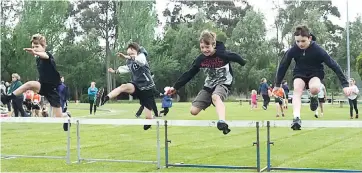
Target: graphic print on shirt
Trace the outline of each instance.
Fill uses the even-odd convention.
[[[230,72],[230,64],[221,59],[217,57],[215,58],[207,58],[202,61],[200,67],[203,70],[207,77],[206,77],[204,86],[209,88],[213,88],[217,86],[218,85],[225,84],[230,85],[232,82],[232,76]]]

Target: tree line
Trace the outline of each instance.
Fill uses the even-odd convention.
[[[278,14],[274,21],[275,36],[271,39],[267,39],[267,31],[269,26],[265,25],[266,17],[247,2],[243,0],[241,6],[233,1],[183,1],[173,2],[173,8],[166,8],[163,12],[166,22],[163,35],[155,36],[155,28],[159,26],[160,22],[156,12],[156,1],[26,1],[16,0],[14,1],[1,1],[1,76],[2,80],[10,81],[11,74],[16,72],[22,76],[22,80],[36,80],[38,76],[34,59],[22,50],[30,45],[30,36],[36,33],[40,33],[46,36],[48,45],[47,50],[53,53],[56,59],[57,67],[70,89],[72,99],[78,99],[85,94],[91,81],[95,81],[98,87],[104,87],[109,91],[117,86],[130,80],[130,75],[115,76],[106,72],[109,67],[116,68],[125,62],[116,57],[116,53],[124,50],[129,42],[134,41],[146,48],[150,55],[149,60],[152,71],[155,75],[155,83],[161,92],[165,86],[171,86],[181,74],[180,73],[188,70],[195,57],[200,54],[198,38],[202,30],[207,29],[216,32],[218,40],[225,42],[227,49],[240,54],[248,61],[245,67],[241,67],[237,64],[232,64],[234,75],[232,94],[239,94],[248,93],[253,89],[257,89],[261,78],[265,77],[272,82],[284,49],[289,48],[293,43],[292,31],[297,24],[306,24],[311,28],[313,33],[317,38],[317,42],[328,51],[333,58],[341,65],[342,69],[347,69],[346,35],[345,28],[334,24],[330,21],[330,16],[340,17],[340,11],[329,1],[284,1],[284,7],[277,4],[272,7]],[[350,23],[350,48],[352,77],[362,76],[362,20],[360,15]],[[195,96],[202,86],[204,81],[204,74],[199,73],[193,80],[180,90],[179,94],[182,101]],[[332,71],[327,68],[325,79],[326,87],[330,89],[339,89],[339,81]],[[182,8],[197,9],[198,13],[194,14],[184,14]],[[291,74],[293,63],[285,78],[290,84],[292,78]],[[100,46],[100,42],[104,42],[106,46]]]

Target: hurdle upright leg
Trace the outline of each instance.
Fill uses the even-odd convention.
[[[357,172],[361,173],[362,171],[362,170],[357,170],[339,169],[332,169],[314,168],[297,168],[279,167],[272,167],[271,162],[271,149],[270,145],[274,145],[274,142],[271,142],[270,139],[270,121],[267,121],[267,171],[270,172],[271,170],[290,171],[299,171],[318,172]]]
[[[177,164],[170,164],[169,161],[169,143],[171,143],[171,140],[168,139],[168,125],[166,119],[165,122],[165,167],[168,168],[171,166],[174,167],[185,167],[204,168],[212,168],[231,169],[251,169],[249,170],[256,169],[259,173],[260,169],[260,141],[259,130],[260,132],[259,126],[259,122],[256,122],[255,125],[257,133],[256,136],[256,142],[253,142],[253,146],[256,146],[257,153],[256,156],[256,166],[239,166],[219,165],[215,165],[195,164],[183,164],[185,163]]]

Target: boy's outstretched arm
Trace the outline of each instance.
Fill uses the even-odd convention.
[[[49,55],[47,52],[37,52],[32,48],[24,48],[25,51],[33,55],[38,56],[43,59],[49,59],[50,56]]]
[[[135,58],[134,56],[134,60],[138,65],[142,66],[146,65],[147,61],[146,57],[144,53],[142,53],[138,54]]]
[[[116,75],[117,74],[121,74],[128,73],[130,72],[130,70],[127,65],[123,65],[125,66],[119,66],[117,70],[115,70]]]
[[[343,88],[348,87],[349,85],[349,84],[346,77],[343,72],[341,68],[337,62],[333,60],[330,56],[325,50],[321,49],[322,56],[325,64],[335,72],[340,81]]]
[[[191,68],[186,72],[181,75],[178,79],[173,86],[174,89],[177,90],[184,86],[187,83],[200,71],[200,64],[201,56],[199,56],[193,63]]]
[[[276,76],[275,82],[275,86],[280,86],[282,81],[284,78],[288,68],[289,68],[290,64],[291,64],[291,60],[293,59],[292,51],[290,50],[288,50],[284,55],[284,56],[279,65],[279,66]]]

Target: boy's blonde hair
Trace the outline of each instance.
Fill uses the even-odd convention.
[[[31,43],[35,44],[39,44],[44,47],[46,47],[46,39],[43,35],[39,34],[34,34],[36,35],[33,35],[31,39]]]
[[[203,43],[207,45],[215,45],[216,43],[216,33],[212,32],[208,30],[204,30],[200,35],[199,41],[201,42],[199,43]]]
[[[256,90],[252,90],[251,93],[252,94],[257,94],[257,91]]]

